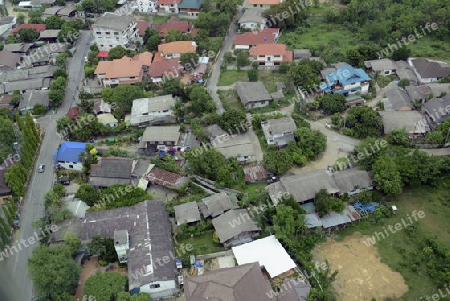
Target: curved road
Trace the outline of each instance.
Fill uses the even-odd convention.
[[[53,180],[53,172],[52,168],[53,160],[52,152],[56,150],[61,141],[56,131],[56,120],[64,116],[78,97],[78,88],[80,85],[80,81],[84,76],[84,58],[87,54],[92,36],[90,31],[82,31],[79,39],[76,43],[77,50],[74,56],[68,60],[68,85],[66,91],[65,100],[57,114],[53,115],[47,115],[39,119],[38,122],[45,132],[45,136],[39,153],[36,160],[36,164],[46,164],[46,169],[44,173],[37,173],[36,168],[32,173],[26,195],[21,209],[21,229],[15,233],[16,239],[20,241],[22,239],[26,240],[30,237],[33,237],[36,231],[31,224],[44,215],[44,196],[47,191],[51,189]],[[27,269],[27,262],[38,243],[25,248],[5,260],[0,261],[0,301],[26,301],[31,300],[34,293],[33,284],[29,277]]]

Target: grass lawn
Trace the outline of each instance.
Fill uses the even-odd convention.
[[[239,111],[244,111],[245,113],[245,109],[241,102],[238,98],[236,90],[218,90],[217,92],[223,105],[226,110],[230,110],[233,109]]]
[[[248,80],[247,71],[243,70],[228,70],[223,72],[221,71],[217,86],[229,86],[233,84],[238,81],[242,81],[247,82]]]
[[[211,253],[220,252],[226,250],[226,249],[213,242],[212,238],[213,234],[213,231],[209,231],[204,234],[204,235],[191,238],[183,239],[178,239],[178,243],[186,245],[187,244],[191,244],[192,246],[192,254],[197,255],[202,255]]]
[[[450,179],[446,179],[438,188],[421,187],[405,189],[403,194],[392,198],[388,200],[391,205],[396,205],[398,210],[396,215],[385,220],[383,224],[372,225],[365,220],[358,223],[351,227],[339,232],[339,238],[343,238],[346,236],[358,231],[363,235],[373,236],[375,232],[382,232],[390,226],[394,226],[397,223],[402,223],[402,219],[409,224],[408,213],[411,217],[412,211],[424,211],[425,217],[416,221],[412,218],[412,225],[417,228],[417,237],[410,237],[404,229],[404,225],[400,231],[393,233],[387,230],[389,235],[384,239],[378,240],[375,246],[378,250],[382,262],[386,263],[392,270],[400,273],[409,287],[409,291],[401,297],[395,300],[402,301],[419,300],[419,298],[428,295],[437,289],[436,283],[430,276],[426,268],[426,262],[420,262],[414,269],[410,252],[415,251],[419,254],[423,252],[419,247],[418,242],[425,237],[435,239],[447,249],[450,247],[450,221],[448,217],[450,214]]]
[[[256,195],[260,192],[263,191],[267,185],[268,184],[264,181],[261,182],[249,184],[242,183],[238,185],[236,185],[232,188],[238,190],[245,194],[248,194],[249,197]]]
[[[275,82],[284,82],[284,79],[282,75],[277,72],[266,70],[259,70],[258,73],[258,80],[262,82],[269,93],[273,93],[277,91],[277,89],[275,85]]]

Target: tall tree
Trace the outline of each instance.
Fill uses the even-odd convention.
[[[373,178],[377,185],[377,189],[389,195],[402,193],[402,181],[400,173],[392,157],[385,155],[377,159],[372,168]]]

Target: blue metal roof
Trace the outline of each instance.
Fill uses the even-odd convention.
[[[328,82],[322,82],[320,85],[320,89],[327,93],[334,92],[330,89],[337,80],[343,86],[354,84],[359,82],[370,81],[371,79],[363,69],[354,68],[350,66],[344,66],[339,69],[331,73],[325,75]],[[337,93],[341,94],[356,90],[357,89],[348,90],[340,91]]]
[[[87,143],[79,142],[66,142],[62,143],[56,155],[55,161],[59,161],[78,162],[80,162],[79,158],[79,154],[83,152],[85,152],[86,146]]]

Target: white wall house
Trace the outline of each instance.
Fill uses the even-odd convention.
[[[150,13],[154,13],[158,12],[158,3],[157,1],[147,0],[139,0],[138,3],[138,8],[139,12]]]
[[[171,95],[163,95],[157,97],[149,98],[145,98],[137,99],[133,100],[133,103],[131,111],[130,124],[139,126],[146,125],[150,122],[159,119],[163,117],[168,117],[174,114],[173,108],[176,102],[175,98]]]
[[[107,12],[102,15],[92,27],[95,41],[101,51],[108,51],[112,48],[120,45],[128,49],[132,43],[133,45],[139,37],[136,22],[133,18],[126,16],[122,16],[108,12]]]
[[[408,63],[413,69],[420,83],[431,83],[440,81],[442,78],[450,75],[450,67],[447,63],[425,59],[419,58],[409,58]]]
[[[80,154],[85,152],[86,143],[78,142],[63,142],[59,148],[55,157],[55,163],[59,165],[61,168],[82,171],[83,165],[80,159]]]
[[[262,14],[263,10],[261,9],[245,9],[244,13],[238,21],[240,28],[242,28],[254,30],[263,30],[266,26],[266,22],[267,22],[266,18],[262,17]]]
[[[293,51],[286,50],[286,45],[282,44],[260,44],[250,49],[249,53],[253,61],[256,61],[260,65],[270,66],[279,65],[284,61],[287,62],[293,62]]]
[[[196,43],[193,41],[175,41],[177,42],[172,42],[158,45],[158,52],[167,59],[178,58],[180,58],[182,54],[196,51]]]

